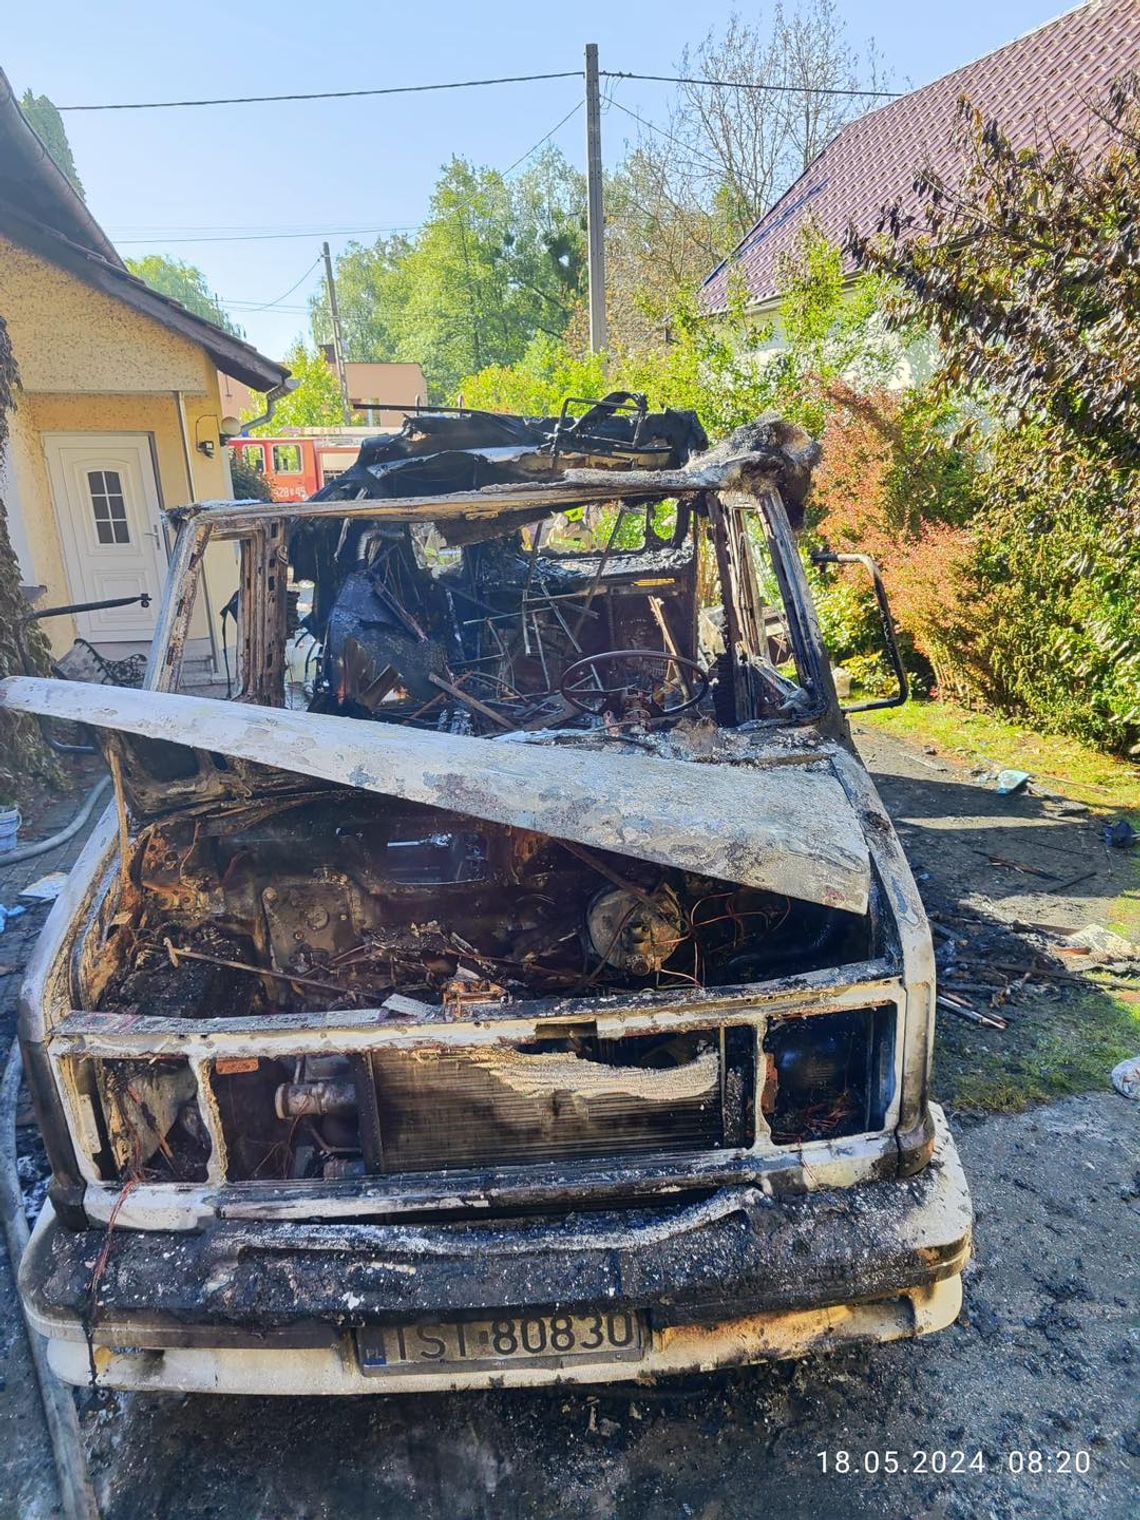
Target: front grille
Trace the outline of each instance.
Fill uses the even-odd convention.
[[[361,1145],[368,1172],[413,1172],[751,1145],[754,1131],[755,1037],[753,1029],[735,1026],[664,1036],[635,1036],[607,1041],[588,1035],[509,1046],[475,1047],[452,1051],[423,1048],[374,1050],[356,1063]]]

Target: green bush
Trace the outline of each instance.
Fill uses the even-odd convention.
[[[271,490],[265,475],[247,462],[243,453],[231,451],[229,461],[232,486],[235,500],[255,500],[267,502],[272,500]]]
[[[978,594],[971,666],[986,673],[982,696],[1002,709],[1026,715],[1047,731],[1066,733],[1120,753],[1140,742],[1140,491],[1129,473],[1091,467],[1079,456],[1039,452],[1032,429],[1000,439],[985,479],[985,502],[974,524],[975,550],[965,573]]]

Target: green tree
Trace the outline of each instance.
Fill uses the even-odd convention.
[[[341,399],[337,378],[319,350],[309,350],[300,338],[286,355],[285,362],[298,386],[277,404],[272,422],[252,430],[254,435],[274,435],[293,427],[341,426],[343,422]],[[265,397],[256,395],[254,407],[242,415],[245,422],[265,412]]]
[[[785,293],[779,315],[782,346],[772,346],[773,328],[757,326],[742,292],[734,292],[727,316],[713,323],[703,319],[692,300],[674,294],[669,342],[614,344],[607,355],[582,356],[570,339],[535,338],[516,365],[492,365],[463,378],[456,387],[469,405],[543,413],[557,411],[566,394],[599,395],[612,388],[646,393],[654,404],[696,410],[713,438],[774,409],[818,434],[832,405],[829,388],[843,375],[869,389],[884,385],[898,364],[898,344],[882,326],[880,281],[869,276],[852,283],[844,279],[840,250],[809,227],[781,273]]]
[[[586,289],[585,201],[586,193],[585,177],[571,166],[559,149],[548,146],[519,177],[509,182],[509,223],[503,238],[503,256],[510,285],[517,299],[521,322],[535,333],[561,337]]]
[[[511,363],[524,349],[530,335],[519,321],[503,255],[509,215],[506,188],[501,176],[494,171],[478,171],[459,158],[453,159],[435,189],[428,218],[406,263],[409,281],[403,345],[420,349],[430,385],[450,388],[463,373],[495,363]]]
[[[429,215],[415,237],[382,239],[369,248],[351,244],[336,264],[338,303],[349,357],[361,360],[401,360],[422,362],[433,394],[447,394],[464,374],[493,363],[508,364],[520,359],[536,333],[560,338],[581,298],[585,280],[582,178],[557,149],[549,149],[513,181],[494,170],[476,168],[458,157],[446,166],[434,190]],[[327,342],[332,334],[324,292],[312,301],[312,330],[317,342]]]
[[[50,156],[69,181],[79,196],[85,200],[85,192],[77,171],[73,155],[61,115],[52,101],[45,95],[36,95],[28,88],[20,100],[21,111],[46,148]]]
[[[199,268],[183,261],[159,254],[152,254],[137,258],[129,258],[125,261],[130,272],[160,293],[176,300],[196,314],[214,323],[235,336],[244,337],[243,331],[222,307],[219,297],[210,290],[205,276]]]
[[[881,68],[872,43],[862,54],[849,44],[837,0],[778,0],[769,7],[731,16],[721,29],[712,28],[694,51],[684,50],[675,72],[683,77],[660,124],[637,122],[639,135],[607,186],[607,301],[612,339],[621,347],[659,345],[679,296],[690,301],[702,281],[797,178],[847,120],[864,111],[867,101],[844,91],[882,87]]]
[[[407,298],[407,282],[403,267],[413,245],[404,235],[379,238],[372,246],[351,241],[336,261],[335,275],[341,325],[347,356],[358,362],[387,361],[401,357],[402,320]],[[332,342],[332,329],[324,285],[311,302],[311,323],[313,336],[318,346]]]

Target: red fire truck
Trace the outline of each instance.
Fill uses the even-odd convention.
[[[229,446],[253,469],[265,476],[275,501],[286,502],[306,500],[355,461],[363,440],[377,435],[377,428],[346,427],[320,430],[297,430],[275,437],[233,437]]]

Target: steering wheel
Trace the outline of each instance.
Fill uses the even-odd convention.
[[[691,659],[663,651],[633,649],[609,651],[579,659],[564,669],[560,683],[560,694],[578,710],[597,716],[624,706],[633,697],[639,696],[645,699],[652,716],[675,716],[697,705],[709,690],[709,679],[699,665]],[[658,693],[669,678],[670,667],[690,694],[683,700],[668,707],[658,700]],[[656,667],[659,673],[655,677],[651,668],[640,683],[635,679],[621,679],[620,684],[608,685],[603,671],[609,666],[617,667],[615,674],[623,677],[632,663]]]

